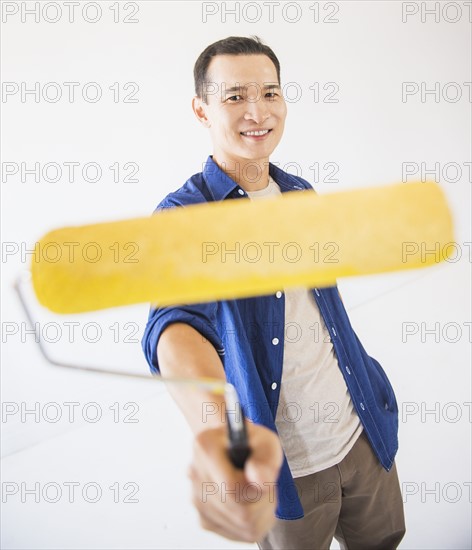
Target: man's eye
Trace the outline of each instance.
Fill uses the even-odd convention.
[[[274,92],[270,92],[266,93],[266,96],[268,96],[272,98],[275,98],[278,94]]]
[[[240,100],[238,99],[242,99],[242,96],[240,95],[233,95],[235,96],[231,96],[227,98],[227,102],[228,101],[234,102]]]

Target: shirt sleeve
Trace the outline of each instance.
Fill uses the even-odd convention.
[[[208,341],[213,345],[220,356],[224,356],[224,347],[217,328],[217,316],[218,302],[203,303],[163,307],[155,307],[151,306],[147,322],[141,342],[142,348],[146,359],[150,367],[151,372],[158,374],[160,371],[157,356],[157,344],[162,333],[171,323],[184,323],[190,325],[201,334],[203,339]],[[178,206],[165,199],[155,210],[155,214],[161,210]]]
[[[209,341],[213,345],[220,356],[224,355],[224,348],[216,326],[216,318],[217,302],[206,303],[158,308],[151,307],[147,323],[142,340],[142,347],[147,361],[153,373],[159,373],[159,366],[157,358],[157,344],[162,333],[171,323],[185,323],[191,326],[201,334],[203,339]]]

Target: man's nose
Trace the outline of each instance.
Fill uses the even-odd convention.
[[[247,110],[245,116],[245,120],[250,119],[254,120],[257,124],[261,124],[270,117],[270,112],[269,108],[267,104],[263,99],[254,97],[252,99],[248,97],[247,104]]]

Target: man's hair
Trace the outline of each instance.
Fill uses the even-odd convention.
[[[278,83],[280,84],[280,64],[278,59],[272,49],[263,43],[261,39],[254,35],[249,38],[247,37],[231,36],[216,42],[206,47],[204,51],[199,56],[194,66],[194,70],[195,92],[198,97],[202,98],[205,103],[207,102],[205,91],[206,91],[208,81],[208,68],[212,58],[218,55],[265,55],[271,59],[275,66],[277,74]]]

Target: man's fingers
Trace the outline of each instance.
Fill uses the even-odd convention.
[[[245,465],[244,473],[248,481],[256,484],[262,488],[266,492],[270,490],[271,484],[277,480],[283,459],[283,454],[279,439],[275,433],[268,429],[261,431],[261,425],[256,430],[252,424],[248,424],[248,438],[251,449],[251,453]]]
[[[274,513],[277,501],[276,484],[283,456],[279,440],[276,434],[270,430],[248,422],[248,436],[251,453],[244,470],[239,470],[232,465],[228,455],[228,439],[226,430],[222,428],[209,429],[199,433],[194,440],[194,460],[188,469],[187,474],[192,483],[192,496],[193,504],[198,512],[202,527],[230,539],[248,542],[254,542],[261,539],[275,523]]]
[[[257,541],[259,537],[258,533],[254,533],[249,529],[237,529],[233,527],[231,523],[219,524],[209,520],[200,515],[200,525],[206,530],[213,532],[231,540],[253,543]]]
[[[264,536],[275,522],[275,517],[272,511],[259,510],[259,514],[255,515],[248,510],[246,515],[239,509],[237,514],[232,514],[228,517],[221,513],[219,507],[214,508],[208,501],[202,508],[201,502],[193,502],[199,513],[200,524],[203,528],[217,533],[229,539],[247,542],[256,542]]]
[[[241,482],[245,481],[243,472],[235,468],[230,461],[228,454],[228,443],[226,433],[220,430],[216,429],[214,430],[207,430],[197,435],[194,442],[194,452],[196,461],[201,465],[201,469],[210,474],[211,479],[221,485],[225,480],[232,479],[238,480]]]
[[[246,537],[247,525],[240,517],[240,510],[235,511],[230,507],[223,505],[222,500],[223,500],[220,492],[212,495],[203,501],[197,489],[194,493],[192,499],[193,504],[198,512],[201,526],[205,529],[215,532],[221,535],[234,540],[243,540],[247,541]]]

